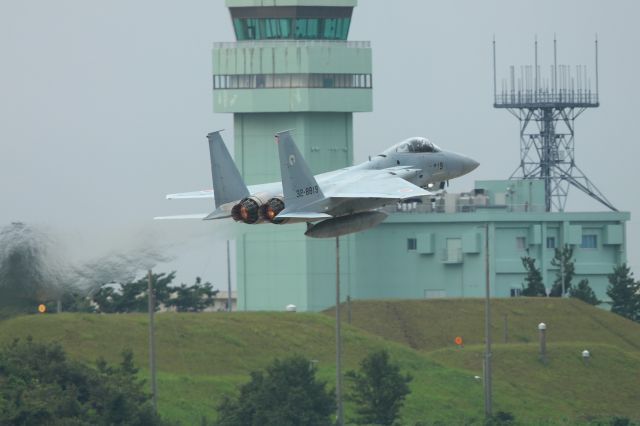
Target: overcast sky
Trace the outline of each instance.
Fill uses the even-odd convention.
[[[152,216],[209,211],[213,207],[204,201],[165,201],[164,194],[211,187],[205,133],[226,127],[225,139],[232,144],[232,115],[212,113],[211,42],[234,40],[229,14],[222,0],[193,0],[186,2],[151,0],[2,0],[0,8],[0,226],[18,220],[46,227],[65,241],[65,252],[73,259],[89,258],[111,250],[161,243],[172,247],[173,254],[190,253],[169,267],[179,267],[185,282],[198,274],[220,286],[225,286],[224,240],[231,233],[209,222],[171,223],[151,221]],[[372,41],[373,54],[374,112],[354,115],[355,158],[358,162],[405,137],[425,135],[444,148],[470,155],[482,164],[473,174],[452,182],[451,191],[471,190],[474,180],[508,178],[519,163],[518,121],[504,110],[493,110],[491,40],[496,35],[498,73],[506,77],[509,66],[533,63],[533,37],[538,36],[540,63],[544,71],[552,61],[552,39],[558,35],[558,63],[594,67],[593,41],[597,32],[600,48],[600,108],[586,111],[576,122],[576,163],[618,209],[633,213],[628,228],[629,262],[635,272],[640,271],[640,231],[634,215],[640,204],[634,185],[640,177],[635,129],[640,109],[640,50],[639,3],[632,1],[448,1],[444,2],[361,0],[354,13],[349,39]],[[604,210],[599,204],[572,189],[567,210]]]

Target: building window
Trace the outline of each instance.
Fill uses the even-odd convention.
[[[526,238],[524,237],[516,237],[516,248],[519,250],[524,250],[527,248],[526,245]]]
[[[582,236],[581,248],[596,249],[597,247],[597,236],[592,234],[587,234]]]
[[[307,74],[303,73],[286,73],[282,74],[247,74],[213,75],[213,89],[245,89],[268,88],[338,88],[361,89],[372,89],[371,74],[329,74],[311,73]]]
[[[264,18],[234,17],[233,23],[237,41],[248,40],[298,39],[303,40],[307,39],[316,40],[347,40],[350,23],[350,17],[276,17]]]
[[[517,297],[521,296],[522,292],[522,288],[520,287],[515,287],[510,289],[510,297]]]
[[[555,249],[556,247],[556,242],[555,237],[547,237],[546,242],[546,248],[551,249]]]
[[[417,239],[415,238],[408,238],[407,241],[407,250],[412,251],[416,250],[417,248]]]

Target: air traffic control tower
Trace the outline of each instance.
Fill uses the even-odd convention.
[[[290,128],[299,148],[315,174],[353,164],[353,113],[372,111],[372,57],[369,42],[347,41],[353,10],[358,0],[225,0],[230,13],[237,42],[214,43],[213,55],[214,112],[234,114],[235,160],[247,184],[280,181],[280,171],[274,133]],[[283,310],[288,303],[297,305],[300,310],[318,310],[334,304],[335,260],[335,240],[310,239],[304,236],[305,225],[279,225],[251,226],[237,241],[237,285],[239,310]],[[344,237],[343,283],[347,286],[350,275],[347,253],[352,249],[352,239]]]

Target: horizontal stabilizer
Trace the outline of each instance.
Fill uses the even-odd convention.
[[[187,199],[210,198],[214,198],[214,194],[213,190],[202,190],[200,191],[196,191],[181,193],[175,193],[166,195],[166,199]]]
[[[229,210],[218,208],[202,219],[205,220],[211,220],[222,219],[231,217],[231,211]]]
[[[200,213],[196,214],[186,214],[182,215],[164,216],[155,217],[152,219],[157,220],[170,220],[191,219],[200,219],[200,220],[204,219],[209,215],[206,213]]]

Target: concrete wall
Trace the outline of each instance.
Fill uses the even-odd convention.
[[[276,42],[266,41],[224,43],[216,43],[213,50],[213,75],[296,74],[371,74],[372,66],[371,50],[367,42],[353,42],[281,40]],[[372,110],[372,88],[262,88],[258,89],[214,89],[214,112],[251,113],[314,111],[323,112],[360,112]]]

